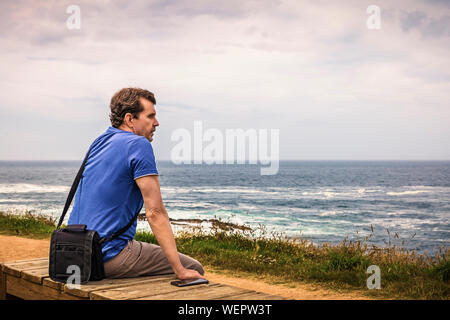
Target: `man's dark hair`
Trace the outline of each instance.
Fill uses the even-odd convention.
[[[135,119],[139,117],[139,113],[143,111],[143,107],[140,102],[140,98],[144,98],[148,100],[154,104],[157,104],[153,93],[147,90],[139,88],[123,88],[114,94],[111,100],[110,106],[111,112],[109,116],[110,117],[111,125],[116,128],[120,127],[123,121],[124,117],[126,113],[131,113]]]

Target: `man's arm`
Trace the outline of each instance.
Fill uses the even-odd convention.
[[[152,230],[159,244],[170,263],[178,279],[206,278],[194,270],[184,268],[180,261],[168,215],[163,203],[160,190],[159,180],[157,175],[150,175],[138,178],[135,180],[142,194],[144,201],[146,212],[146,216]]]

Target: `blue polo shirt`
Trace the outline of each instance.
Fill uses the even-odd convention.
[[[149,140],[142,136],[136,135],[132,132],[124,131],[110,126],[106,131],[94,141],[80,182],[75,195],[75,200],[68,224],[87,224],[87,229],[95,230],[99,233],[100,237],[109,236],[126,226],[136,213],[141,211],[144,202],[140,190],[135,181],[137,178],[148,175],[158,175],[152,146]],[[127,245],[128,241],[134,239],[136,231],[137,220],[131,227],[117,238],[102,244],[103,261],[106,262],[115,256]]]

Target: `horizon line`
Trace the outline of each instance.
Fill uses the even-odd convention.
[[[450,161],[450,159],[280,159],[277,161]],[[21,162],[34,161],[61,162],[65,161],[70,162],[75,162],[84,160],[82,159],[25,159],[0,159],[0,162],[12,162],[16,161]],[[173,161],[170,159],[156,159],[156,162],[160,161],[169,162]],[[250,164],[247,158],[243,164]],[[223,159],[224,164],[226,165],[226,159]],[[258,159],[255,165],[260,164]],[[195,164],[193,158],[191,164]],[[205,164],[204,162],[199,164]],[[230,163],[233,164],[238,164],[236,163]],[[216,162],[212,164],[217,164]],[[236,161],[238,160],[233,160]]]

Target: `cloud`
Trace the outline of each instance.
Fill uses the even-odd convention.
[[[446,15],[441,17],[437,19],[431,19],[425,28],[425,34],[436,36],[442,36],[449,37],[450,35],[450,16]]]
[[[426,14],[424,12],[418,11],[414,11],[412,12],[406,12],[400,19],[401,22],[402,30],[406,32],[410,30],[411,28],[415,28],[420,27],[420,26],[426,18]]]
[[[448,40],[449,10],[445,5],[428,1],[379,1],[382,22],[380,31],[366,28],[367,4],[355,0],[342,3],[327,1],[126,1],[77,2],[81,9],[81,30],[68,30],[66,26],[66,8],[72,1],[17,1],[0,3],[0,63],[1,73],[0,112],[46,119],[62,130],[67,121],[84,127],[93,135],[100,129],[93,119],[107,119],[109,99],[121,87],[135,86],[147,88],[155,93],[158,101],[157,111],[163,118],[160,137],[169,147],[170,132],[163,129],[180,127],[185,122],[203,119],[210,125],[225,128],[266,126],[280,128],[292,135],[316,135],[320,126],[320,137],[333,136],[345,125],[360,129],[361,141],[379,128],[366,117],[375,114],[372,118],[392,126],[385,131],[403,130],[417,137],[413,129],[425,126],[422,120],[436,118],[434,124],[426,123],[426,130],[449,137],[448,120],[450,112],[448,108],[450,68]],[[292,156],[306,145],[298,146],[286,138],[286,148]],[[381,153],[390,136],[381,134],[376,145]],[[440,145],[435,154],[448,154],[448,145]],[[28,126],[19,124],[8,128],[26,131]],[[421,152],[412,145],[411,155]],[[356,145],[352,155],[361,154]],[[330,143],[320,144],[325,151]]]
[[[428,17],[424,12],[418,11],[414,11],[412,12],[403,12],[400,18],[402,29],[403,31],[408,32],[411,30],[416,29],[424,36],[443,37],[450,37],[450,16],[446,15],[434,18],[432,17]]]
[[[196,16],[203,15],[213,16],[220,19],[240,19],[257,13],[264,10],[270,10],[281,4],[282,2],[278,0],[249,0],[245,1],[237,0],[222,1],[218,0],[196,0],[190,1],[164,0],[154,1],[149,5],[149,9],[158,15],[162,15],[167,17],[175,15],[194,17]]]

